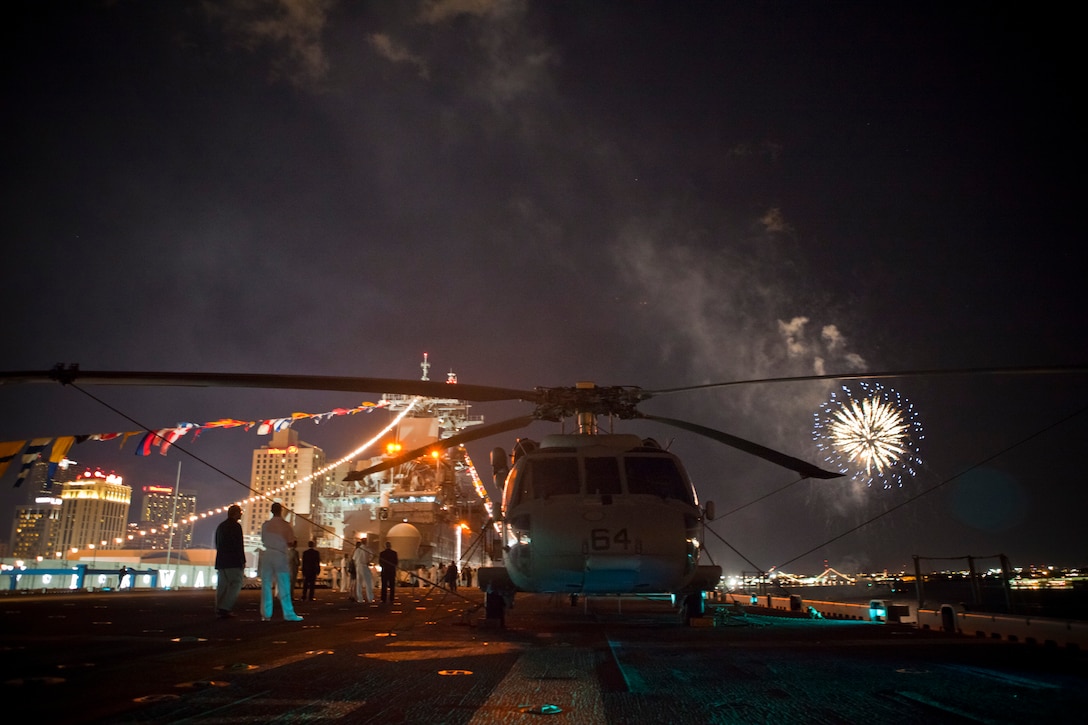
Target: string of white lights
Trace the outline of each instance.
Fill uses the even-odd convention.
[[[470,475],[475,491],[482,501],[489,518],[494,517],[492,503],[488,494],[467,451],[465,449],[463,453],[465,463]]]
[[[341,458],[298,480],[287,483],[280,487],[242,499],[199,513],[194,513],[174,523],[164,525],[164,528],[177,527],[193,524],[211,516],[223,514],[232,505],[242,505],[283,493],[311,480],[320,477],[339,466],[360,456],[363,452],[372,447],[397,426],[416,406],[423,397],[416,396],[408,405],[374,436]]]

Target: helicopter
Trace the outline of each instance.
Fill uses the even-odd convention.
[[[490,531],[498,531],[489,550],[494,565],[478,569],[479,588],[512,599],[515,592],[564,593],[574,599],[580,595],[669,594],[687,618],[703,615],[705,592],[716,587],[722,575],[721,567],[704,562],[702,543],[707,522],[714,518],[713,502],[702,503],[681,459],[651,438],[602,430],[601,419],[645,420],[695,433],[797,473],[801,478],[832,479],[843,475],[745,439],[697,423],[645,413],[638,406],[655,396],[743,384],[821,380],[846,380],[975,373],[1027,374],[1084,371],[1083,365],[1066,367],[874,372],[799,376],[714,383],[658,390],[580,382],[572,386],[523,389],[456,383],[456,398],[476,402],[520,401],[534,406],[529,413],[461,432],[348,473],[346,480],[359,480],[432,454],[437,445],[448,450],[478,440],[522,429],[537,421],[574,424],[571,431],[549,434],[538,441],[520,437],[509,451],[500,447],[490,451],[494,484],[502,493],[502,505]],[[48,371],[0,372],[0,384],[47,383],[98,385],[265,388],[358,392],[376,391],[429,398],[451,398],[449,382],[359,377],[179,372],[81,371],[77,365],[58,365]]]
[[[502,564],[478,569],[478,586],[511,599],[515,592],[567,593],[574,600],[580,595],[669,593],[684,609],[686,618],[703,614],[703,592],[715,588],[723,573],[718,565],[701,563],[705,523],[715,515],[712,501],[702,505],[680,458],[662,447],[655,439],[601,430],[601,418],[651,420],[695,432],[793,470],[804,477],[829,479],[842,476],[753,442],[693,423],[641,413],[636,405],[654,394],[633,386],[600,387],[589,381],[570,386],[517,391],[517,399],[535,404],[534,412],[444,439],[441,445],[450,447],[527,426],[534,421],[574,422],[573,432],[548,434],[539,441],[520,437],[509,452],[499,446],[490,451],[494,486],[503,492],[498,536],[492,546],[492,559]],[[426,455],[432,445],[417,448],[347,475],[346,480],[360,480]]]

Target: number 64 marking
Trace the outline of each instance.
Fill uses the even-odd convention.
[[[625,528],[620,530],[613,535],[610,529],[602,528],[595,528],[590,531],[590,548],[595,551],[601,551],[610,549],[614,545],[628,551],[631,541]]]

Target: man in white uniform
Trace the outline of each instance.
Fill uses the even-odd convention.
[[[372,556],[367,548],[365,540],[357,540],[353,557],[356,573],[356,585],[354,594],[356,602],[365,602],[370,603],[374,601],[373,579],[371,569]]]
[[[300,621],[304,619],[295,613],[291,598],[291,579],[289,553],[289,542],[294,541],[295,536],[291,525],[281,517],[283,507],[278,501],[271,505],[271,518],[262,525],[262,542],[265,548],[260,558],[260,573],[262,584],[261,617],[263,621],[270,621],[273,613],[273,585],[275,587],[285,621]]]

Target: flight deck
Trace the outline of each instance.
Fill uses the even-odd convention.
[[[629,597],[572,598],[546,594],[518,595],[502,622],[487,618],[479,590],[402,587],[393,605],[354,603],[338,592],[319,590],[315,601],[297,603],[303,622],[261,621],[257,610],[258,590],[244,589],[233,619],[215,619],[211,591],[6,594],[0,602],[0,646],[3,652],[0,692],[12,708],[55,723],[301,722],[404,723],[760,723],[765,722],[880,723],[1067,721],[1088,711],[1088,659],[1081,650],[967,637],[901,624],[775,616],[734,607],[686,626],[669,599]]]

